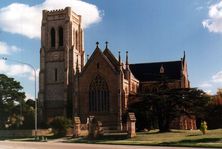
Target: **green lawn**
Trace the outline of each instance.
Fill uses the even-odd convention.
[[[211,130],[207,131],[207,134],[203,135],[202,134],[199,130],[172,130],[171,132],[165,133],[159,133],[155,130],[147,132],[143,132],[137,133],[137,137],[129,139],[125,136],[116,135],[110,136],[105,136],[95,140],[91,140],[84,138],[79,138],[71,139],[67,140],[67,142],[74,143],[74,142],[83,143],[91,143],[112,144],[117,144],[138,145],[145,145],[176,146],[183,146],[204,147],[215,147],[222,148],[222,129],[219,129],[215,130]]]

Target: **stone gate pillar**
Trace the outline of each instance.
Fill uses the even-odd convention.
[[[73,126],[74,127],[73,132],[73,136],[75,137],[79,137],[81,133],[81,122],[79,117],[74,117],[74,121]]]
[[[136,136],[136,127],[135,122],[136,124],[136,118],[134,113],[133,112],[129,112],[128,115],[127,121],[127,125],[128,137],[130,137],[131,138]]]

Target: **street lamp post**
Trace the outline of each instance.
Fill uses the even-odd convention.
[[[36,70],[34,66],[28,63],[23,62],[21,61],[9,59],[5,57],[2,57],[2,59],[6,61],[6,60],[22,64],[29,66],[33,71],[34,73],[34,92],[35,96],[34,94],[35,98],[35,140],[37,137],[37,127],[38,129],[37,124],[37,119],[38,121],[37,116],[37,105],[36,90]]]

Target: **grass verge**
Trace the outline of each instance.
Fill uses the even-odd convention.
[[[162,146],[168,146],[199,147],[207,147],[222,148],[222,129],[218,129],[216,130],[210,130],[204,135],[198,130],[173,130],[170,132],[164,133],[160,133],[156,130],[151,131],[147,132],[139,132],[135,138],[129,138],[128,139],[126,135],[116,135],[104,136],[100,138],[93,140],[91,140],[87,138],[81,137],[83,138],[74,138],[66,140],[65,142],[74,143],[83,143],[104,144],[109,144],[130,145],[141,145]]]

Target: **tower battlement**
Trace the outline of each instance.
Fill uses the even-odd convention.
[[[46,15],[44,14],[49,15],[55,15],[59,13],[66,13],[68,10],[68,12],[71,11],[71,7],[66,7],[65,9],[61,9],[47,10],[43,10],[43,15]]]
[[[43,17],[42,15],[43,24],[46,20],[58,19],[75,20],[75,22],[81,22],[81,15],[76,14],[74,11],[72,11],[71,7],[66,7],[65,9],[61,9],[49,10],[43,10],[42,13]]]

